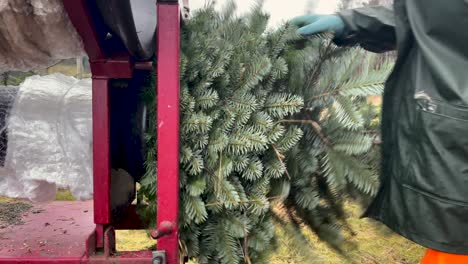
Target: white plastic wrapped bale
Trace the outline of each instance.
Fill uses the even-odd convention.
[[[16,86],[0,86],[0,167],[4,166],[8,140],[7,125],[8,119],[14,102],[17,95],[17,92],[20,88]]]
[[[72,24],[64,8],[61,0],[0,0],[0,72],[9,71],[25,71],[49,66],[63,59],[73,58],[84,55],[84,51],[82,41]]]
[[[92,199],[92,120],[91,79],[80,80],[60,74],[55,74],[47,76],[33,76],[26,79],[19,89],[8,119],[8,137],[7,150],[4,165],[0,172],[0,195],[11,197],[25,198],[38,202],[54,200],[58,187],[69,188],[76,199]]]

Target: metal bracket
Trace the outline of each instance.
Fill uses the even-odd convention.
[[[152,254],[153,255],[152,264],[166,264],[166,255],[164,251],[153,251]]]
[[[174,231],[175,227],[172,223],[167,221],[163,221],[159,226],[159,227],[151,232],[151,236],[153,239],[157,239],[170,234]]]

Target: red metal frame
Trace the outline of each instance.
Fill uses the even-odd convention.
[[[175,264],[179,262],[178,251],[178,223],[179,201],[179,61],[180,39],[180,12],[178,3],[163,3],[159,2],[157,11],[158,17],[157,40],[157,57],[158,61],[157,70],[158,76],[157,87],[157,119],[158,130],[157,163],[158,172],[157,189],[158,190],[157,197],[158,209],[157,220],[158,228],[155,237],[160,236],[157,246],[159,250],[164,250],[166,254],[167,263]]]
[[[92,83],[93,133],[93,169],[94,217],[94,221],[96,224],[96,247],[101,248],[104,246],[103,237],[105,226],[111,222],[110,215],[110,179],[110,130],[109,95],[109,79],[105,78],[93,78]]]
[[[88,229],[73,227],[73,237],[65,233],[55,240],[67,242],[60,246],[47,245],[43,248],[40,244],[35,252],[19,251],[14,253],[0,249],[0,263],[152,263],[154,257],[151,251],[121,252],[115,255],[115,235],[114,228],[129,229],[138,227],[131,221],[136,215],[131,206],[127,209],[128,218],[120,223],[113,223],[111,218],[110,197],[111,182],[110,171],[110,110],[109,84],[112,79],[127,79],[132,78],[134,70],[148,70],[152,68],[151,62],[135,62],[127,52],[104,46],[97,31],[96,21],[92,17],[88,0],[62,0],[72,23],[83,40],[85,50],[89,56],[92,74],[93,140],[93,163],[94,199],[92,210],[90,202],[85,203],[88,209],[75,211],[76,221]],[[157,249],[166,253],[166,264],[179,264],[178,233],[179,179],[179,61],[180,33],[180,8],[177,0],[159,0],[157,6],[158,19],[157,35],[158,115],[158,160],[157,227],[152,234],[158,240]],[[83,204],[65,205],[61,208],[52,203],[44,212],[48,217],[31,216],[31,222],[12,231],[14,236],[25,228],[31,229],[29,235],[47,238],[53,234],[41,227],[49,224],[35,223],[44,219],[57,222],[71,208],[83,206]],[[91,218],[87,212],[93,210],[95,227],[93,232]],[[60,247],[75,245],[69,251],[61,253]],[[54,254],[44,255],[44,250],[55,249]],[[19,238],[12,237],[13,242],[20,242]]]
[[[89,58],[93,60],[98,59],[103,59],[105,56],[104,52],[99,43],[98,39],[98,35],[96,31],[90,18],[90,14],[86,5],[86,1],[82,0],[63,0],[64,7],[67,12],[69,17],[78,33],[82,38],[85,50],[89,57]]]
[[[124,71],[120,68],[131,69],[129,57],[120,61],[116,61],[105,54],[105,50],[101,47],[97,33],[85,0],[63,0],[64,7],[68,14],[72,23],[82,38],[85,50],[89,57],[93,80],[92,84],[93,100],[93,163],[94,221],[98,225],[96,229],[97,234],[98,248],[103,246],[103,233],[106,225],[111,222],[110,201],[110,139],[109,122],[110,118],[109,111],[109,82],[111,78],[130,78],[133,71]]]

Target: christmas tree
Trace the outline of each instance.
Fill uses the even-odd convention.
[[[221,12],[217,12],[212,5],[195,12],[185,25],[181,34],[181,77],[180,220],[181,254],[202,263],[268,263],[268,254],[276,248],[275,228],[291,228],[300,235],[300,226],[310,228],[339,250],[342,229],[346,230],[343,202],[350,197],[365,197],[375,194],[378,183],[375,168],[369,163],[363,163],[372,147],[372,134],[368,131],[370,111],[362,108],[368,95],[381,93],[384,80],[391,68],[386,63],[376,70],[371,56],[357,49],[338,48],[325,38],[303,39],[296,32],[296,28],[286,25],[272,31],[267,30],[268,16],[259,4],[248,15],[240,17],[235,16],[235,4],[232,0]],[[147,138],[147,172],[141,183],[140,196],[150,201],[141,213],[153,220],[156,213],[155,203],[156,147],[155,76],[150,76],[143,98],[148,105],[150,123]]]

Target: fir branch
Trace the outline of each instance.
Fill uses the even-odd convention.
[[[257,199],[239,200],[241,201],[233,200],[228,200],[227,202],[243,204],[249,204],[259,202],[265,201],[264,200],[262,197],[261,199]],[[221,202],[215,202],[206,204],[205,207],[212,207],[216,206],[223,205],[225,201]],[[269,201],[281,199],[283,197],[279,196],[273,196],[271,197],[265,197],[266,200],[271,200]]]
[[[323,133],[323,130],[319,123],[315,121],[311,120],[281,120],[277,122],[286,123],[291,123],[308,124],[312,127],[315,132],[320,138],[327,146],[331,146],[333,145],[329,138]]]
[[[361,93],[359,94],[363,96],[377,94],[379,93],[377,91],[382,91],[381,87],[385,84],[385,81],[378,81],[376,82],[371,82],[367,83],[357,84],[354,86],[350,86],[346,87],[346,86],[336,89],[332,91],[320,94],[307,99],[304,101],[307,102],[313,101],[327,97],[331,97],[339,95],[346,95],[344,96],[350,95],[350,91],[358,90],[361,91],[362,89],[378,87],[374,89],[378,90],[375,92],[367,93]]]
[[[298,112],[302,109],[304,103],[302,97],[297,96],[289,94],[281,93],[271,94],[266,100],[264,108],[267,113],[271,116],[277,118],[282,118],[288,115],[294,114]]]
[[[358,110],[352,99],[341,96],[337,96],[333,104],[329,109],[331,114],[330,113],[331,118],[335,119],[344,127],[355,131],[363,128],[364,124],[364,119],[362,115]]]
[[[319,59],[319,63],[312,68],[312,71],[306,76],[310,76],[307,80],[305,85],[304,88],[306,89],[310,89],[313,83],[315,83],[318,78],[321,71],[323,67],[329,58],[331,58],[331,53],[330,51],[332,47],[332,43],[333,42],[329,41],[325,48],[325,51],[320,53]]]
[[[284,160],[285,156],[281,154],[275,145],[272,145],[272,147],[278,160],[282,165],[283,167],[284,165],[285,171],[286,176],[287,174],[288,179],[291,179],[291,177],[287,169],[287,167],[284,162]]]
[[[270,71],[272,65],[270,61],[267,57],[262,57],[252,62],[252,64],[245,67],[242,75],[240,76],[242,81],[241,90],[244,91],[249,91],[253,89]]]
[[[244,255],[244,259],[247,264],[252,264],[252,262],[249,255],[249,246],[248,248],[249,242],[249,236],[245,236],[244,239],[243,244],[242,248],[243,246],[244,253],[243,251]]]
[[[222,166],[223,168],[222,163],[223,162],[222,149],[219,156],[219,165],[217,181],[218,182],[216,192],[216,196],[219,200],[221,191],[223,178]]]

